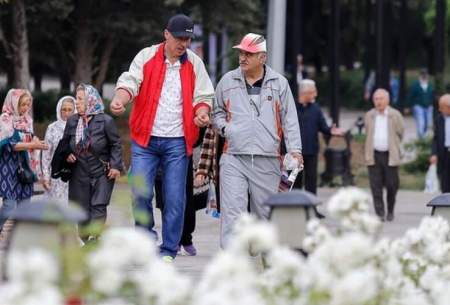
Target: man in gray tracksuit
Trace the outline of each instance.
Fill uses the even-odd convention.
[[[244,37],[239,45],[232,47],[240,50],[239,57],[240,67],[224,75],[217,86],[213,121],[213,125],[226,140],[224,151],[220,161],[221,239],[221,247],[227,246],[235,222],[241,214],[247,212],[248,198],[250,198],[250,210],[260,218],[267,219],[270,210],[263,204],[269,195],[277,192],[281,176],[280,147],[283,135],[287,151],[302,164],[301,139],[295,103],[287,80],[281,75],[266,65],[266,42],[263,36],[257,34],[249,33]]]

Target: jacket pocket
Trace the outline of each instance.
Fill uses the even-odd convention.
[[[279,136],[278,136],[276,127],[276,123],[273,118],[270,122],[264,122],[260,120],[257,121],[256,127],[254,131],[255,135],[255,145],[257,150],[259,150],[265,154],[278,154],[280,142]],[[269,125],[272,123],[273,121],[273,125]]]
[[[251,122],[245,117],[239,118],[234,116],[233,120],[228,123],[225,128],[225,137],[228,143],[228,152],[245,153],[252,153],[251,149],[252,139],[254,137],[252,134]]]

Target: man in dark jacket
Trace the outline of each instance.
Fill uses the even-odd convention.
[[[426,70],[421,70],[419,77],[411,86],[409,92],[408,103],[412,109],[413,113],[416,123],[417,134],[419,138],[425,137],[428,127],[431,126],[432,120],[433,107],[434,95],[432,84],[429,80],[428,74]]]
[[[440,182],[441,190],[443,193],[450,192],[450,94],[444,94],[439,100],[439,109],[440,113],[437,117],[435,123],[434,135],[432,147],[432,155],[430,158],[430,164],[437,164],[438,175]]]
[[[319,132],[328,135],[334,135],[339,136],[343,135],[342,130],[334,126],[329,127],[319,106],[315,101],[317,94],[316,86],[314,81],[309,79],[303,79],[299,85],[299,97],[297,105],[297,112],[300,128],[302,144],[302,150],[304,161],[304,170],[294,183],[294,188],[302,188],[304,184],[306,190],[314,194],[317,194],[317,169],[319,146],[319,141],[318,136]],[[316,211],[317,216],[321,218],[324,216]]]

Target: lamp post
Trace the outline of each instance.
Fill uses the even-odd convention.
[[[57,260],[62,264],[63,258],[63,251],[69,249],[74,249],[80,246],[77,236],[75,224],[86,219],[87,217],[84,211],[77,207],[66,205],[53,201],[44,201],[40,200],[25,204],[20,205],[16,210],[11,213],[10,218],[15,220],[15,224],[11,232],[7,241],[3,271],[5,271],[9,258],[10,254],[19,251],[24,251],[37,248],[54,255]],[[4,277],[8,277],[7,273],[3,272]]]
[[[313,194],[307,191],[293,190],[295,191],[273,194],[264,203],[270,207],[270,211],[269,220],[275,225],[278,230],[280,242],[294,249],[301,250],[303,241],[306,233],[306,227],[307,223],[310,218],[312,208],[321,203],[319,199]]]
[[[427,205],[427,206],[432,207],[431,215],[433,216],[438,215],[450,222],[450,193],[444,193],[442,194],[437,196],[432,199]]]

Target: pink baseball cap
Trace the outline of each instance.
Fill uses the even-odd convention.
[[[233,46],[233,48],[242,50],[251,53],[267,52],[266,45],[266,41],[264,37],[264,36],[257,34],[251,33],[249,33],[244,36],[239,45],[237,45]]]

